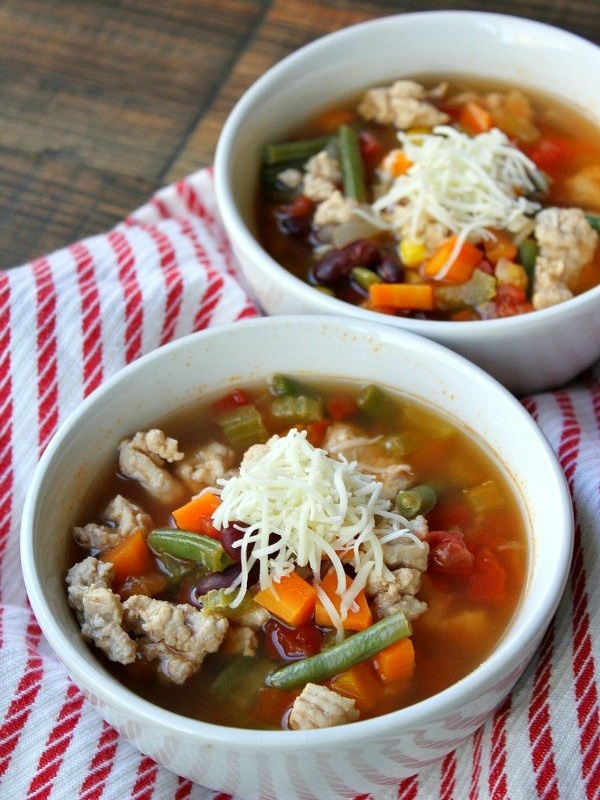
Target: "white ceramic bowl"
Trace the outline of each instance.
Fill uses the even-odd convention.
[[[364,793],[412,774],[455,748],[459,741],[473,732],[508,693],[530,659],[554,613],[565,585],[572,548],[572,509],[563,474],[545,438],[518,401],[487,374],[450,350],[401,330],[356,318],[303,316],[251,320],[191,335],[157,350],[130,365],[83,402],[46,449],[31,484],[23,514],[21,555],[24,577],[32,608],[48,641],[99,714],[141,750],[171,770],[211,788],[250,798],[289,800],[328,799]],[[492,655],[466,678],[444,691],[411,707],[374,719],[322,730],[257,732],[197,722],[160,709],[125,689],[103,668],[83,642],[65,596],[66,549],[81,497],[91,487],[104,464],[110,463],[120,438],[157,421],[208,391],[221,390],[277,372],[358,379],[393,387],[450,415],[483,440],[503,464],[525,512],[531,554],[524,596],[508,632]]]
[[[217,202],[239,266],[259,302],[268,314],[314,313],[345,314],[398,326],[442,343],[482,366],[512,391],[520,395],[559,386],[600,357],[600,286],[558,306],[513,318],[456,323],[405,319],[364,310],[318,292],[277,264],[256,241],[254,201],[262,146],[283,139],[303,121],[327,105],[369,87],[409,75],[450,73],[495,78],[554,95],[577,107],[600,125],[600,83],[589,76],[600,74],[600,48],[572,34],[526,19],[481,12],[455,11],[434,11],[400,15],[365,22],[323,37],[292,54],[264,74],[239,101],[226,122],[216,150],[215,171]]]

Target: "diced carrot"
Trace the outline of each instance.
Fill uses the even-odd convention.
[[[299,692],[290,692],[266,686],[262,686],[259,691],[257,696],[254,710],[257,717],[262,723],[275,728],[281,726],[282,720],[286,712],[291,706]]]
[[[493,117],[489,111],[479,104],[473,101],[468,101],[462,107],[458,116],[458,123],[471,134],[478,134],[488,131],[493,127],[494,123]]]
[[[414,647],[410,637],[399,641],[383,649],[374,657],[373,661],[382,681],[387,682],[409,679],[414,673],[415,663]]]
[[[325,436],[329,427],[329,421],[325,419],[319,420],[307,424],[307,441],[315,447],[321,447],[325,439]]]
[[[366,661],[357,664],[333,678],[330,683],[331,687],[340,694],[355,699],[358,709],[364,712],[371,710],[376,703],[381,690],[372,662]]]
[[[271,587],[260,590],[254,597],[254,601],[268,610],[275,616],[290,625],[295,626],[308,622],[314,612],[317,595],[315,588],[294,571],[284,576]]]
[[[219,497],[211,492],[205,492],[172,512],[172,515],[178,527],[183,530],[209,535],[213,538],[219,538],[219,533],[213,526],[211,520],[212,515],[221,502]]]
[[[470,242],[466,241],[462,244],[452,263],[448,264],[457,241],[456,235],[452,235],[443,242],[426,263],[424,269],[424,274],[428,277],[451,283],[464,283],[470,279],[476,266],[483,258],[483,252]]]
[[[155,563],[150,550],[147,544],[145,532],[140,527],[125,537],[113,547],[101,554],[100,560],[112,563],[115,571],[115,580],[118,584],[122,584],[130,577],[143,575],[155,570]]]
[[[361,590],[355,599],[355,604],[359,607],[355,610],[351,608],[342,622],[344,629],[356,631],[363,630],[372,624],[372,613],[367,601],[365,593]],[[340,611],[341,598],[337,593],[338,578],[335,570],[331,569],[322,579],[320,586],[332,603],[336,610]],[[329,627],[333,624],[329,613],[321,601],[317,599],[315,607],[315,621],[318,626]],[[346,576],[346,587],[350,586],[351,582],[350,576]]]
[[[353,115],[350,110],[340,109],[328,109],[319,116],[318,124],[320,129],[324,131],[326,134],[338,132],[337,131],[341,125],[352,123]]]
[[[375,310],[393,308],[397,309],[434,310],[434,295],[432,286],[425,284],[385,283],[374,283],[369,288],[370,301]]]
[[[492,264],[496,264],[501,258],[505,258],[509,261],[513,262],[517,254],[517,248],[508,235],[501,231],[493,230],[494,239],[485,240],[484,244],[485,256]]]
[[[402,175],[411,167],[413,162],[411,161],[403,150],[398,149],[390,153],[390,157],[386,159],[385,164],[392,177],[398,177]]]
[[[358,404],[354,398],[343,395],[336,395],[329,398],[326,404],[327,410],[332,419],[336,421],[342,420],[355,413],[358,409]]]

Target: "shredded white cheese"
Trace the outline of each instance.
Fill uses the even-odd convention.
[[[242,572],[235,585],[240,588],[232,606],[240,602],[248,587],[248,574],[253,565],[258,561],[260,588],[266,588],[296,567],[310,567],[319,595],[325,602],[324,594],[318,586],[322,563],[326,558],[336,571],[338,578],[337,592],[341,597],[341,615],[336,622],[338,627],[364,586],[372,569],[382,576],[386,570],[383,559],[382,542],[401,537],[413,538],[405,518],[391,510],[391,503],[382,494],[382,484],[340,455],[338,459],[331,458],[324,450],[314,447],[306,440],[306,433],[293,429],[284,437],[274,437],[257,451],[260,457],[244,459],[238,476],[219,481],[221,502],[213,515],[213,523],[218,530],[239,521],[244,532],[237,544],[240,548]],[[342,555],[350,553],[356,576],[347,588]]]
[[[475,241],[490,237],[489,228],[503,229],[517,235],[531,227],[530,216],[540,209],[540,204],[527,199],[524,195],[536,188],[532,177],[536,170],[535,164],[521,151],[510,143],[506,135],[496,128],[472,137],[446,125],[435,126],[431,134],[399,132],[398,136],[404,151],[412,164],[406,172],[394,179],[388,191],[371,204],[373,211],[387,219],[393,209],[391,227],[415,238],[422,236],[427,224],[438,222],[458,237],[455,251],[448,260],[449,267],[463,242],[470,237]]]

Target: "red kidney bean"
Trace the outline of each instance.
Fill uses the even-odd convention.
[[[400,265],[389,256],[384,256],[380,262],[375,267],[375,271],[382,280],[387,283],[395,283],[402,282],[404,277],[404,271]]]
[[[372,268],[380,261],[381,256],[378,247],[366,240],[358,240],[338,249],[330,251],[314,266],[313,275],[317,283],[324,285],[331,285],[336,283],[348,276],[354,267],[361,266]]]
[[[223,548],[228,555],[236,562],[240,562],[241,558],[241,548],[232,546],[242,538],[245,532],[242,523],[234,522],[230,526],[223,528],[219,531],[219,537]]]
[[[306,237],[310,235],[312,219],[315,207],[315,203],[309,198],[301,194],[296,196],[292,203],[280,206],[276,214],[277,223],[280,230],[285,234],[302,237]]]

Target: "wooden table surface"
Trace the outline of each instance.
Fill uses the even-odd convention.
[[[600,44],[600,0],[506,0],[499,2],[356,2],[349,0],[83,0],[0,0],[0,268],[11,267],[88,235],[104,231],[141,204],[158,188],[213,162],[216,141],[225,117],[245,89],[273,63],[316,37],[352,23],[394,13],[440,8],[474,9],[515,14],[555,24]]]

